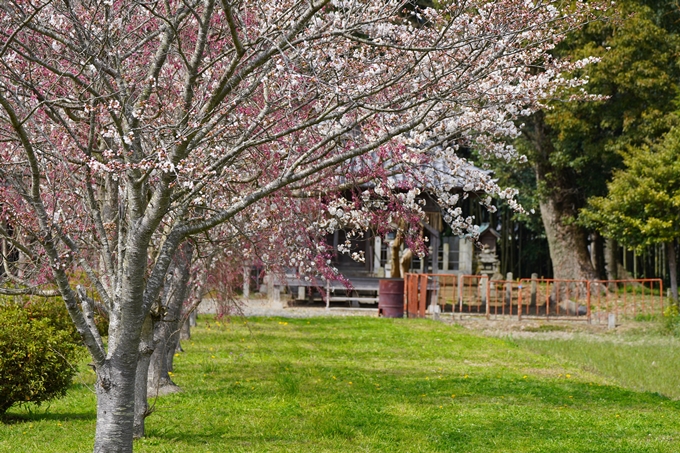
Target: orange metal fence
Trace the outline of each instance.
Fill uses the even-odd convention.
[[[488,276],[476,275],[434,274],[405,274],[405,293],[406,312],[409,317],[424,317],[427,312],[448,313],[498,315],[518,314],[519,282],[511,281],[489,281]]]
[[[661,279],[632,279],[628,280],[619,280],[597,281],[593,283],[600,285],[591,296],[591,313],[592,321],[599,323],[605,322],[609,314],[614,314],[617,319],[640,319],[657,317],[662,315],[664,310],[663,291],[663,284]]]
[[[661,279],[604,280],[600,281],[548,279],[522,279],[517,281],[489,280],[488,276],[444,274],[405,274],[405,296],[406,312],[409,317],[424,317],[426,313],[479,314],[488,317],[504,316],[557,318],[581,319],[599,323],[608,321],[611,314],[618,318],[655,317],[663,313],[663,287]]]
[[[591,282],[587,280],[545,279],[521,279],[519,286],[519,316],[543,316],[547,318],[554,317],[568,317],[590,319]]]

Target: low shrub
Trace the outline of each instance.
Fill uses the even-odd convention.
[[[60,298],[29,298],[24,302],[22,307],[30,320],[38,320],[47,319],[55,330],[67,332],[73,341],[79,343],[81,342],[81,337],[70,317],[63,300]]]
[[[668,333],[676,336],[680,336],[680,311],[677,304],[670,304],[665,308],[663,313],[664,319],[664,330]]]
[[[5,413],[12,405],[26,402],[39,403],[64,395],[76,371],[74,364],[83,350],[73,338],[73,331],[59,329],[53,319],[38,316],[16,304],[1,304],[0,309],[0,415]]]
[[[46,298],[26,298],[22,303],[30,319],[39,319],[48,318],[55,329],[68,332],[72,339],[77,343],[81,343],[81,337],[72,321],[64,302],[61,297],[47,299]],[[101,313],[96,309],[94,319],[99,333],[103,336],[107,335],[108,327],[108,319],[105,313]]]

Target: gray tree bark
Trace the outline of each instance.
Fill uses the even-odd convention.
[[[149,372],[151,357],[154,351],[154,323],[152,314],[148,314],[146,318],[142,331],[136,374],[135,385],[135,403],[133,437],[137,439],[145,436],[145,427],[144,422],[149,412],[147,393],[147,377]]]
[[[180,340],[189,340],[191,337],[191,317],[194,316],[194,311],[187,316],[183,316],[184,320],[180,329]]]
[[[113,357],[97,370],[98,377],[96,386],[97,402],[97,418],[94,451],[98,453],[125,453],[132,452],[133,427],[135,400],[135,374],[137,359],[136,354],[127,354]]]
[[[172,380],[168,374],[173,368],[173,359],[179,340],[181,321],[182,307],[188,293],[187,286],[189,281],[194,247],[192,243],[187,240],[178,250],[169,269],[164,291],[162,315],[154,327],[154,341],[155,345],[150,364],[147,383],[149,396],[155,396],[177,392],[181,390]]]
[[[551,155],[555,152],[548,129],[543,119],[543,113],[539,112],[532,117],[531,126],[525,133],[535,149],[534,166],[538,185],[543,188],[539,203],[542,218],[548,240],[553,269],[554,278],[559,279],[592,280],[598,277],[592,264],[588,250],[588,239],[587,232],[574,222],[583,201],[579,197],[578,191],[565,168],[555,168],[551,162]]]
[[[587,232],[571,222],[572,214],[568,209],[566,213],[564,207],[551,196],[539,202],[542,217],[550,250],[550,255],[553,265],[554,279],[594,280],[598,277],[592,265],[587,247]]]

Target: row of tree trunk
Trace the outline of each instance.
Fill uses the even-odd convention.
[[[189,320],[187,312],[183,313],[183,307],[188,295],[188,286],[190,278],[194,246],[191,241],[187,241],[178,249],[168,270],[161,300],[156,303],[146,318],[143,326],[137,366],[135,385],[134,438],[142,438],[145,433],[145,419],[152,411],[149,405],[149,399],[164,395],[181,391],[171,378],[169,372],[173,372],[173,361],[175,354],[180,348],[180,337],[183,332],[186,339],[190,335],[188,327]]]

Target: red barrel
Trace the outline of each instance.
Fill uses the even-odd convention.
[[[404,314],[404,279],[381,279],[379,282],[378,306],[379,312],[379,316],[391,318],[403,318]]]

